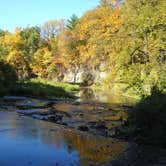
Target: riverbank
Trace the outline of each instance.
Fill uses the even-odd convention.
[[[79,91],[80,87],[78,84],[72,84],[68,83],[56,82],[45,80],[36,79],[32,79],[27,81],[18,82],[8,87],[2,87],[0,91],[0,96],[8,95],[15,96],[24,96],[35,97],[51,99],[56,98],[74,98],[74,94],[72,94],[78,91]]]
[[[152,91],[151,95],[143,97],[140,102],[136,104],[134,108],[129,112],[129,119],[128,117],[129,125],[130,137],[134,139],[137,142],[141,144],[151,144],[156,146],[160,146],[166,148],[166,120],[165,122],[166,116],[166,93],[162,91],[161,92],[158,88],[154,87]]]

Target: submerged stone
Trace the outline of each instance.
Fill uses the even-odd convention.
[[[19,96],[4,96],[3,99],[4,101],[13,102],[23,100],[27,100],[28,98],[27,97]]]
[[[36,119],[43,120],[47,120],[47,117],[42,115],[34,114],[31,116]]]
[[[41,108],[47,108],[50,103],[49,101],[46,101],[34,99],[27,99],[29,100],[20,101],[16,103],[16,106],[20,109],[26,109]]]
[[[38,112],[36,111],[38,110],[32,110],[34,109],[30,110],[16,110],[16,112],[20,114],[31,115]]]
[[[78,130],[85,131],[89,131],[89,128],[86,126],[80,126],[79,125]]]

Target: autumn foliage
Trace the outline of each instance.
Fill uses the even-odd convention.
[[[161,89],[165,89],[166,64],[165,62],[166,58],[165,51],[166,47],[165,43],[166,39],[166,27],[165,4],[163,0],[125,0],[124,2],[117,0],[113,1],[101,0],[100,5],[97,7],[87,12],[79,19],[75,14],[68,21],[62,20],[51,20],[45,23],[40,27],[35,26],[22,29],[16,28],[15,32],[13,33],[1,30],[0,33],[0,59],[11,65],[15,70],[20,80],[22,80],[33,77],[38,77],[46,79],[57,79],[65,73],[71,67],[75,73],[82,67],[88,68],[89,72],[96,70],[103,63],[107,74],[105,81],[107,85],[118,82],[127,84],[132,87],[137,91],[141,93],[147,93],[155,84]]]

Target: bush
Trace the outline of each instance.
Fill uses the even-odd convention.
[[[17,75],[14,69],[10,65],[5,63],[1,61],[0,64],[0,96],[2,96],[6,94],[8,90],[12,85],[16,83],[17,79]]]
[[[166,94],[158,90],[158,88],[154,87],[150,96],[143,98],[140,103],[138,103],[134,109],[130,113],[129,120],[130,128],[130,132],[131,136],[136,138],[136,140],[142,143],[160,145],[166,147],[166,108]]]
[[[17,75],[15,71],[12,66],[11,66],[8,64],[1,61],[0,64],[0,86],[5,86],[3,87],[9,86],[16,82],[17,80]]]

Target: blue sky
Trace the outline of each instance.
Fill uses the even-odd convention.
[[[39,25],[39,26],[45,22],[46,21],[53,19],[62,19],[60,18],[68,19],[73,14],[75,14],[80,17],[84,13],[88,10],[92,9],[98,5],[99,0],[0,0],[0,29],[5,29],[10,31],[14,31],[15,27],[21,27],[23,28],[29,25],[31,26],[35,25]]]

